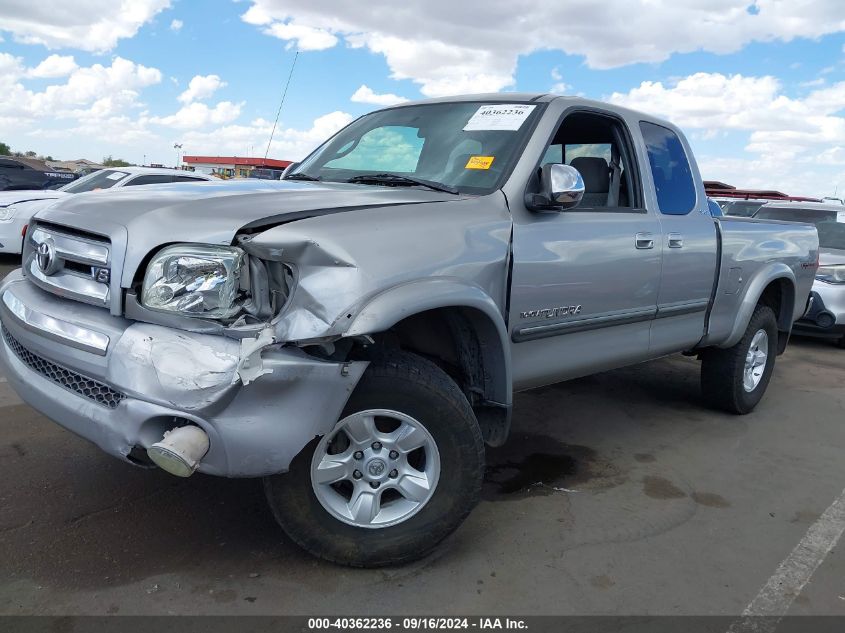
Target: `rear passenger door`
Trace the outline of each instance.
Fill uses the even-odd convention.
[[[681,136],[671,129],[651,122],[641,121],[640,126],[648,159],[646,174],[654,189],[649,193],[661,227],[662,239],[660,246],[663,261],[657,300],[657,315],[651,326],[650,351],[652,356],[684,350],[694,346],[703,337],[706,316],[713,289],[718,260],[716,226],[710,213],[701,182],[688,157],[690,153]]]

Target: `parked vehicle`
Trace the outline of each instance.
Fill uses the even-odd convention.
[[[279,180],[284,171],[283,169],[269,168],[253,168],[249,175],[250,178],[266,180]]]
[[[723,215],[742,217],[752,217],[768,201],[763,199],[757,200],[738,200],[734,199],[714,198],[722,210]]]
[[[363,116],[333,136],[279,182],[246,180],[66,197],[40,213],[28,228],[22,271],[12,272],[0,286],[1,360],[10,385],[34,408],[123,461],[187,476],[195,471],[227,477],[263,477],[267,500],[285,533],[311,553],[339,563],[374,567],[419,558],[457,528],[480,498],[486,445],[501,446],[509,435],[513,393],[686,350],[702,360],[702,390],[706,404],[743,415],[759,404],[796,319],[804,314],[817,263],[818,237],[813,226],[712,217],[696,163],[682,133],[670,123],[612,105],[551,95],[492,94],[402,104]]]
[[[18,254],[22,252],[23,242],[23,232],[35,213],[47,207],[57,199],[72,194],[132,186],[179,182],[195,182],[212,180],[212,177],[201,174],[185,173],[171,169],[157,169],[138,167],[127,167],[95,171],[57,190],[4,192],[0,194],[0,253]]]
[[[0,191],[27,190],[37,190],[48,189],[61,186],[73,181],[77,178],[75,173],[67,171],[51,170],[45,164],[41,170],[29,164],[29,161],[10,157],[0,157]]]
[[[724,214],[721,207],[717,201],[711,198],[706,199],[708,203],[708,207],[710,214],[714,217],[723,217]]]
[[[819,264],[811,294],[811,307],[807,314],[794,325],[796,333],[827,338],[836,340],[841,348],[845,349],[845,207],[838,203],[794,203],[770,203],[762,207],[754,217],[761,219],[811,223],[815,225],[818,231],[820,247],[819,254]]]

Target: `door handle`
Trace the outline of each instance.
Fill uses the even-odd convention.
[[[670,233],[668,236],[668,248],[682,248],[684,243],[683,236],[678,233]]]
[[[635,240],[635,244],[637,249],[652,249],[654,246],[654,239],[653,234],[644,232],[636,233]]]

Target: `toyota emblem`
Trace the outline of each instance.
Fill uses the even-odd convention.
[[[57,260],[54,246],[52,241],[44,241],[39,244],[36,251],[36,263],[40,271],[45,275],[52,275],[56,270]]]
[[[368,467],[368,471],[370,475],[374,477],[378,477],[382,475],[386,468],[385,462],[379,459],[374,459],[369,463]]]

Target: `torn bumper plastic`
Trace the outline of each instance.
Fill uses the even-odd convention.
[[[0,363],[10,384],[23,400],[48,417],[116,457],[135,463],[133,449],[146,449],[160,439],[176,418],[199,425],[209,436],[210,448],[197,470],[204,473],[232,477],[254,477],[283,472],[303,447],[333,427],[368,363],[362,362],[341,363],[321,361],[295,348],[273,345],[272,338],[256,339],[267,346],[250,345],[222,336],[191,333],[114,317],[102,309],[68,301],[42,291],[15,273],[9,275],[0,287],[0,319],[4,328],[0,340]]]

